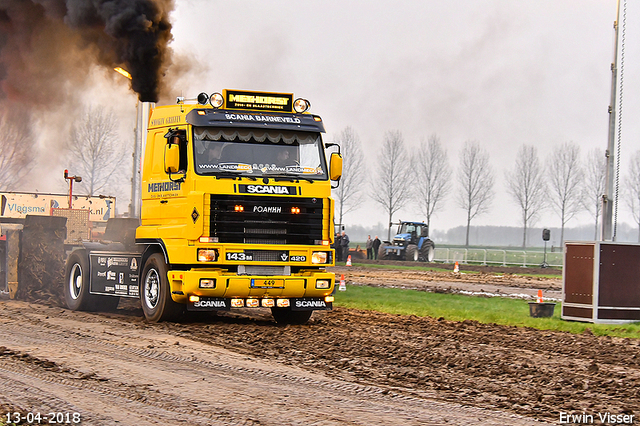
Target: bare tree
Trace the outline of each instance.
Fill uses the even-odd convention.
[[[339,224],[343,224],[343,216],[360,206],[364,200],[365,196],[363,189],[363,183],[366,172],[363,153],[360,140],[356,132],[350,126],[342,130],[339,136],[335,136],[334,139],[340,146],[343,159],[343,169],[340,184],[333,192],[339,211],[338,216]]]
[[[389,220],[389,224],[391,224],[393,215],[405,205],[409,198],[411,181],[409,180],[410,164],[407,154],[402,133],[396,130],[386,132],[382,148],[378,155],[377,172],[375,180],[372,184],[372,198],[383,207],[388,215]],[[388,239],[390,239],[390,233],[391,225],[388,227]]]
[[[117,134],[116,127],[116,120],[113,112],[98,108],[88,107],[79,122],[72,127],[68,147],[72,173],[82,176],[83,180],[81,186],[90,196],[105,190],[113,190],[115,186],[112,177],[118,176],[118,172],[123,172],[123,161],[127,152]]]
[[[598,234],[599,220],[602,208],[602,197],[605,191],[606,169],[606,157],[601,149],[595,148],[588,153],[585,167],[583,195],[581,201],[583,207],[594,217],[595,221],[594,240],[598,240]]]
[[[640,149],[633,154],[630,163],[630,168],[625,180],[626,181],[627,203],[631,210],[634,219],[638,226],[638,242],[640,242]]]
[[[24,112],[20,113],[14,113],[0,112],[0,133],[2,140],[0,144],[0,189],[5,190],[14,190],[30,171],[33,167],[35,157],[34,153],[35,139],[31,132],[31,125]]]
[[[446,151],[443,149],[438,136],[434,134],[429,137],[427,142],[422,141],[419,150],[415,159],[415,167],[417,178],[416,184],[420,207],[426,216],[426,223],[429,228],[431,221],[431,217],[443,200],[451,187],[451,169]]]
[[[550,169],[549,181],[551,197],[550,198],[551,202],[561,219],[561,232],[560,245],[563,246],[564,238],[564,228],[566,224],[581,208],[581,191],[582,173],[579,162],[579,146],[572,142],[567,142],[562,145],[554,149],[549,159]]]
[[[467,212],[466,240],[465,245],[469,247],[469,236],[471,219],[488,211],[493,194],[494,177],[493,172],[489,164],[489,154],[482,150],[478,142],[474,141],[466,141],[460,157],[460,166],[458,174],[458,181],[461,187],[461,191],[458,196],[458,200],[459,206]]]
[[[525,248],[527,244],[527,228],[534,225],[540,213],[545,206],[546,200],[546,186],[543,171],[538,157],[537,148],[532,145],[522,145],[518,152],[515,167],[513,171],[506,171],[505,176],[508,192],[520,208],[523,227],[523,236],[522,247]]]

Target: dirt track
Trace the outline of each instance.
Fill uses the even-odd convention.
[[[86,425],[243,424],[247,425],[326,424],[386,425],[399,424],[514,425],[558,423],[560,412],[593,414],[597,420],[597,412],[640,414],[640,341],[604,338],[464,322],[459,323],[429,318],[407,317],[341,309],[328,313],[315,313],[309,325],[281,327],[274,324],[265,310],[200,318],[195,322],[146,324],[134,302],[124,303],[116,314],[71,312],[60,308],[17,301],[0,301],[0,406],[29,411],[80,412]]]

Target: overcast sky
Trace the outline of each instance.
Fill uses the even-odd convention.
[[[448,1],[419,0],[387,2],[369,1],[260,1],[176,0],[176,10],[172,13],[174,62],[185,74],[174,84],[172,96],[196,97],[200,91],[209,93],[227,88],[288,92],[311,100],[313,113],[323,116],[327,133],[324,140],[329,141],[348,125],[358,133],[367,157],[363,183],[367,192],[373,179],[377,153],[387,130],[401,130],[410,151],[431,135],[437,133],[448,153],[451,167],[457,172],[460,151],[467,140],[477,140],[489,153],[496,180],[495,195],[490,212],[474,220],[471,225],[501,225],[520,226],[519,210],[504,190],[504,170],[513,168],[516,153],[522,144],[537,145],[543,164],[553,148],[569,140],[580,144],[584,158],[591,148],[606,148],[614,37],[616,0],[478,0]],[[622,172],[626,172],[630,154],[640,149],[640,3],[628,2],[622,140]],[[86,100],[115,109],[120,118],[123,138],[131,138],[135,114],[135,95],[128,89],[128,81],[107,69],[96,67],[91,72],[96,83],[86,93]],[[443,230],[465,224],[465,213],[456,203],[453,191],[432,219],[432,228]],[[369,202],[345,217],[345,224],[369,225],[387,221],[383,209]],[[393,219],[424,220],[417,203],[411,203]],[[560,227],[560,219],[550,210],[538,221],[537,226]],[[568,227],[593,222],[587,213],[569,222]],[[620,221],[632,222],[625,202],[620,202]],[[62,122],[61,113],[42,117],[43,124]],[[64,181],[55,188],[33,189],[64,191]],[[119,203],[119,212],[126,211],[127,200]],[[45,173],[48,166],[46,159],[39,166]]]
[[[496,178],[495,197],[490,212],[471,223],[520,226],[518,211],[503,187],[504,171],[513,167],[516,152],[522,144],[538,145],[542,161],[555,146],[571,140],[579,144],[584,154],[595,147],[606,149],[613,48],[616,4],[615,0],[455,1],[398,1],[394,2],[358,1],[179,1],[173,16],[175,52],[195,58],[203,66],[181,80],[179,89],[187,95],[233,88],[292,92],[311,101],[313,112],[324,117],[328,142],[346,126],[352,126],[361,138],[367,158],[367,174],[372,177],[376,162],[375,157],[386,130],[401,130],[410,150],[433,133],[439,135],[448,152],[451,167],[458,170],[458,154],[466,140],[477,140],[489,153]],[[628,4],[627,19],[622,162],[626,171],[629,154],[640,149],[638,118],[640,111],[640,4]],[[445,229],[464,224],[465,214],[451,195],[433,221],[433,227]],[[345,222],[369,224],[386,221],[384,211],[370,202],[347,216]],[[424,219],[417,206],[408,205],[395,218]],[[550,212],[539,221],[538,226],[559,226],[559,218]],[[591,222],[586,213],[568,225]],[[621,217],[630,222],[628,215],[621,211]]]

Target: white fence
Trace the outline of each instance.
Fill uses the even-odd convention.
[[[436,248],[435,253],[435,261],[439,262],[450,263],[458,262],[461,264],[478,264],[483,265],[506,266],[539,267],[544,263],[544,252],[536,250],[513,250],[461,248]],[[551,252],[547,251],[546,258],[547,265],[551,267],[561,268],[563,265],[563,253]]]

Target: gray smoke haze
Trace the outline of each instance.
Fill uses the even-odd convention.
[[[157,101],[162,90],[162,77],[169,65],[171,53],[168,44],[171,40],[171,26],[168,17],[174,6],[173,0],[0,0],[0,89],[5,100],[34,105],[45,105],[68,98],[80,87],[87,77],[89,67],[94,64],[110,67],[122,66],[132,75],[131,86],[141,101]]]

